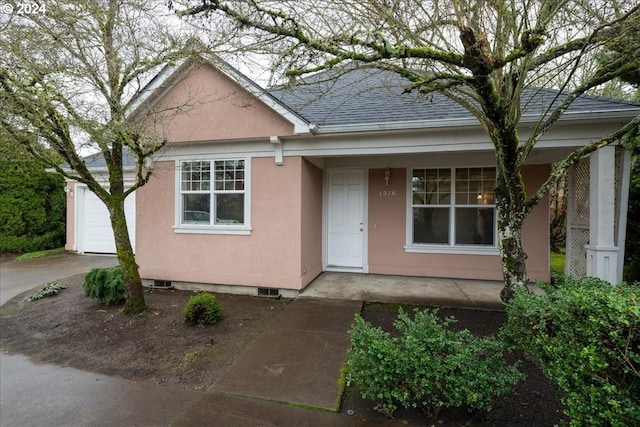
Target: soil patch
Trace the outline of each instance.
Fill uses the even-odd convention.
[[[69,286],[58,295],[31,302],[25,301],[33,292],[23,294],[11,300],[0,309],[0,345],[6,350],[21,352],[42,361],[140,381],[180,385],[191,390],[203,390],[211,386],[245,349],[273,323],[291,301],[225,294],[216,294],[224,310],[222,319],[214,326],[190,326],[183,321],[182,308],[193,292],[155,289],[145,294],[149,310],[140,315],[126,316],[119,313],[119,307],[106,307],[84,295],[81,285],[83,276],[76,276],[59,282]],[[398,411],[395,419],[406,425],[439,426],[553,426],[562,420],[561,403],[552,386],[536,365],[515,354],[510,354],[510,361],[521,361],[527,380],[519,384],[514,392],[498,399],[490,414],[470,414],[463,408],[441,411],[437,419],[427,419],[418,411]],[[505,314],[498,312],[456,309],[440,309],[440,315],[456,317],[455,328],[466,328],[481,336],[495,333],[505,320]],[[352,387],[345,391],[341,412],[360,420],[367,419],[378,425],[385,425],[385,417],[373,409],[374,403],[362,400],[357,390]],[[367,321],[392,332],[399,306],[386,304],[366,304],[363,316]]]
[[[40,361],[73,367],[134,380],[143,380],[164,383],[179,384],[191,389],[204,389],[210,386],[224,371],[271,323],[291,301],[225,294],[216,294],[223,309],[223,316],[217,324],[208,326],[192,326],[184,322],[182,308],[193,292],[168,289],[154,289],[144,294],[149,310],[140,315],[128,316],[119,313],[119,307],[107,307],[85,296],[81,286],[83,277],[77,276],[59,282],[68,286],[57,295],[30,302],[25,301],[33,292],[23,294],[11,300],[1,308],[0,328],[2,332],[0,342],[3,347],[29,355]]]

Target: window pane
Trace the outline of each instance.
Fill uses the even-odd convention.
[[[244,194],[216,194],[216,217],[215,224],[244,224]]]
[[[181,184],[182,191],[198,191],[209,190],[210,186],[210,162],[184,162],[182,165],[182,173],[181,177],[182,185]]]
[[[482,168],[470,168],[468,173],[469,175],[469,179],[471,180],[475,180],[482,179]]]
[[[412,188],[414,204],[439,205],[448,205],[451,201],[451,169],[414,169],[412,179]]]
[[[456,204],[459,205],[464,204],[468,204],[468,193],[464,192],[462,193],[458,192],[460,193],[456,193]]]
[[[183,212],[182,223],[187,224],[210,224],[210,194],[183,194]]]
[[[413,243],[439,244],[449,244],[449,208],[443,208],[439,207],[435,208],[413,208]]]
[[[494,245],[495,208],[456,208],[455,215],[455,220],[456,244],[461,245]]]
[[[233,191],[244,190],[244,181],[245,177],[244,168],[244,160],[232,160],[228,161],[215,161],[215,191]]]
[[[489,205],[494,203],[493,189],[495,182],[496,172],[495,168],[460,168],[456,170],[456,205]]]

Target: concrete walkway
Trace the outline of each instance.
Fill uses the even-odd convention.
[[[346,361],[346,355],[350,345],[350,339],[347,333],[353,322],[355,314],[361,311],[362,303],[359,301],[298,298],[290,304],[269,329],[261,335],[253,345],[243,353],[212,387],[209,391],[282,402],[334,411],[338,411],[342,391],[338,384],[341,368]]]

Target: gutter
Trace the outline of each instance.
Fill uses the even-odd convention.
[[[482,124],[474,117],[466,117],[468,118],[446,119],[428,120],[397,122],[368,123],[337,125],[320,125],[313,123],[309,124],[309,130],[312,135],[367,132],[394,131],[425,129],[437,129],[456,128],[473,126],[476,127]],[[557,120],[560,122],[606,120],[632,119],[640,114],[640,108],[633,109],[609,110],[601,112],[573,112],[565,113]],[[521,117],[520,124],[536,124],[540,119],[540,115],[525,115]]]

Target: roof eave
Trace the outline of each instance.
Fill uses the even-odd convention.
[[[395,131],[441,128],[440,129],[474,126],[480,126],[480,122],[474,117],[466,118],[426,120],[413,121],[370,123],[331,125],[319,125],[309,124],[309,127],[314,128],[314,134],[328,134],[349,133],[372,132]],[[640,114],[640,108],[635,109],[626,109],[602,111],[574,112],[567,112],[559,118],[558,122],[605,120],[611,120],[620,119],[624,120],[633,118]],[[537,123],[540,119],[539,115],[523,115],[520,121],[521,124]]]
[[[395,131],[434,128],[446,128],[470,126],[479,126],[478,120],[474,118],[465,118],[463,119],[450,119],[428,120],[415,121],[393,122],[370,123],[335,125],[318,125],[315,134],[325,134],[345,133],[368,132]]]

